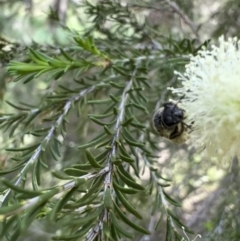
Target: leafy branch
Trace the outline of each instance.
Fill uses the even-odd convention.
[[[136,61],[135,68],[132,74],[132,78],[127,83],[125,88],[124,89],[118,109],[120,111],[117,117],[115,128],[115,133],[112,138],[111,145],[111,149],[108,154],[107,157],[107,166],[109,170],[106,175],[104,179],[104,197],[105,209],[103,210],[103,214],[101,218],[98,222],[89,232],[86,238],[86,241],[92,241],[99,233],[102,229],[104,224],[102,223],[107,222],[108,222],[109,218],[109,210],[107,209],[112,209],[111,198],[112,200],[112,178],[114,166],[112,162],[112,160],[116,158],[117,152],[118,141],[120,137],[120,133],[124,119],[125,110],[127,102],[129,96],[128,92],[132,87],[135,75],[136,75],[138,64]],[[110,192],[110,197],[109,195]]]
[[[80,39],[79,37],[74,37],[75,42],[78,44],[80,50],[86,51],[90,53],[92,57],[97,57],[103,60],[96,60],[96,62],[94,58],[82,58],[79,60],[72,57],[62,49],[60,49],[61,55],[55,57],[51,57],[41,52],[29,48],[29,57],[32,62],[30,63],[24,63],[15,61],[11,61],[7,68],[10,74],[16,76],[15,81],[23,79],[24,84],[28,82],[39,77],[44,74],[50,72],[51,74],[47,79],[58,79],[62,76],[67,72],[71,70],[78,69],[78,73],[86,71],[92,67],[100,67],[105,68],[108,64],[108,57],[95,47],[92,37],[84,39]]]
[[[92,91],[97,87],[94,86],[92,87],[91,87],[81,91],[78,95],[72,97],[68,100],[66,102],[63,108],[62,114],[59,115],[54,125],[53,124],[47,133],[47,134],[39,144],[36,148],[35,150],[31,148],[33,153],[27,161],[25,161],[24,168],[19,172],[18,177],[14,184],[15,186],[19,185],[22,179],[25,178],[26,174],[31,166],[33,165],[37,165],[36,162],[39,158],[42,151],[45,151],[45,149],[51,139],[54,138],[54,132],[63,125],[66,120],[64,119],[67,115],[73,103],[78,101],[82,98],[87,94]],[[4,205],[12,189],[8,189],[4,195],[2,199],[2,205]],[[39,179],[37,179],[32,181],[34,189],[37,189],[37,187],[40,183]],[[22,149],[18,150],[14,149],[14,151],[22,151]],[[11,148],[7,150],[11,151]]]
[[[11,241],[15,241],[34,220],[41,217],[62,227],[61,231],[53,235],[52,240],[76,240],[85,237],[87,241],[101,240],[118,240],[122,238],[133,238],[134,234],[124,227],[130,227],[135,231],[146,235],[150,234],[149,230],[136,223],[134,218],[142,220],[142,215],[138,206],[134,204],[137,195],[146,196],[155,192],[154,212],[159,209],[164,210],[167,217],[167,236],[169,240],[180,240],[181,236],[176,228],[184,226],[170,209],[169,205],[178,206],[180,205],[163,190],[170,183],[158,174],[152,164],[157,150],[156,141],[151,140],[151,130],[150,123],[153,107],[150,100],[155,96],[159,96],[159,88],[154,89],[151,80],[148,76],[148,69],[160,66],[181,66],[189,60],[188,54],[197,52],[200,46],[194,47],[194,41],[186,40],[170,45],[174,50],[167,48],[151,52],[147,50],[132,50],[125,46],[121,48],[121,54],[116,50],[103,52],[101,43],[98,48],[91,37],[84,38],[74,35],[74,57],[61,48],[60,54],[44,54],[36,50],[30,49],[30,54],[25,62],[11,62],[8,67],[9,73],[14,76],[16,81],[21,80],[25,83],[34,80],[42,81],[43,73],[47,80],[59,79],[54,84],[54,92],[48,91],[42,98],[41,104],[33,107],[26,103],[16,104],[8,102],[18,113],[14,114],[2,114],[0,118],[1,125],[12,137],[14,132],[18,131],[24,135],[31,134],[34,138],[34,143],[26,147],[24,143],[14,143],[13,147],[6,149],[10,153],[15,155],[9,159],[17,164],[8,164],[8,168],[1,171],[0,175],[9,175],[18,172],[11,182],[3,180],[2,206],[0,212],[4,230],[2,237],[7,237]],[[77,113],[76,122],[82,124],[88,115],[88,126],[86,134],[76,141],[82,143],[78,148],[73,148],[72,164],[66,163],[61,170],[51,172],[55,182],[64,182],[64,184],[48,184],[47,188],[42,188],[41,180],[48,171],[52,160],[58,161],[64,156],[60,147],[64,145],[67,135],[72,123],[68,123],[70,110]],[[139,177],[140,169],[143,164],[150,170],[149,190],[143,186],[144,182],[139,183]],[[28,186],[29,177],[31,177],[32,191]],[[62,159],[67,161],[72,160],[67,155]],[[167,181],[163,184],[159,179]],[[73,108],[78,105],[77,110]]]

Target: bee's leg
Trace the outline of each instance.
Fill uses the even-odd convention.
[[[174,138],[178,137],[183,133],[184,129],[183,123],[180,123],[180,124],[176,126],[174,130],[170,135],[169,139],[174,139]]]
[[[188,128],[192,128],[192,126],[194,123],[194,121],[193,121],[189,124],[184,123],[186,122],[182,122],[184,126],[186,126]],[[182,118],[185,119],[186,119],[186,117]]]

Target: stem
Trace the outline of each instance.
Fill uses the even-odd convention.
[[[174,11],[174,12],[178,14],[182,19],[190,28],[197,38],[199,42],[200,38],[200,37],[198,33],[197,27],[195,25],[189,18],[180,8],[177,3],[169,0],[165,0],[165,1]]]
[[[146,166],[147,165],[152,176],[154,181],[155,181],[157,188],[159,194],[161,199],[161,202],[166,213],[169,207],[168,208],[168,203],[166,200],[162,187],[158,185],[158,178],[155,173],[151,171],[151,164],[142,151],[137,146],[136,148],[136,152],[138,155],[140,160],[142,158]],[[166,94],[167,89],[166,87],[166,91],[164,91],[161,98],[157,103],[155,107],[155,110],[159,109],[159,107],[163,104],[164,98]],[[168,215],[170,220],[171,226],[174,229],[176,229],[172,217],[167,214]],[[150,240],[148,236],[150,235],[144,235],[141,239],[140,241],[149,240]],[[168,86],[172,84],[172,82],[175,82],[177,78],[173,77],[167,85]],[[145,137],[145,133],[143,133],[140,137],[139,139],[141,143],[143,141]],[[153,224],[153,216],[150,221],[151,227]],[[150,123],[148,123],[147,122],[146,127],[150,127]]]
[[[171,59],[173,59],[173,60],[177,58],[180,58],[184,60],[189,61],[190,57],[185,55],[176,55],[176,57],[174,58],[168,58],[164,55],[159,52],[157,52],[156,55],[152,55],[146,56],[145,55],[131,58],[117,59],[112,61],[112,64],[123,63],[129,62],[134,60],[136,62],[140,62],[146,60],[154,60],[158,59],[166,61],[167,59],[167,61],[171,61]]]
[[[18,177],[14,184],[15,186],[19,185],[25,175],[29,169],[35,162],[39,157],[42,151],[43,144],[45,145],[50,141],[53,136],[54,131],[62,124],[65,116],[66,116],[70,109],[73,102],[77,102],[87,94],[92,91],[97,87],[93,86],[84,90],[83,90],[75,96],[70,98],[64,105],[62,114],[60,115],[56,121],[52,126],[45,137],[37,148],[32,155],[25,164],[24,168],[22,169],[18,175]],[[7,191],[3,197],[2,200],[2,204],[6,201],[11,191],[11,189],[7,189]]]
[[[94,177],[96,177],[106,174],[108,171],[109,173],[109,168],[107,165],[106,167],[102,169],[97,173],[90,173],[80,177],[77,179],[84,179],[88,180]],[[68,182],[62,185],[61,185],[57,187],[61,187],[63,191],[69,189],[73,188],[76,185],[75,181],[71,181],[69,182]]]
[[[120,132],[122,128],[122,122],[124,121],[124,117],[126,106],[127,101],[129,97],[128,91],[131,89],[134,81],[134,77],[136,74],[137,70],[140,60],[137,60],[136,63],[135,67],[132,73],[132,77],[131,78],[126,85],[123,92],[120,104],[119,103],[118,109],[120,112],[117,118],[115,126],[115,133],[113,136],[111,144],[112,148],[109,152],[107,158],[107,163],[106,167],[108,167],[108,171],[106,174],[104,181],[104,194],[108,188],[111,188],[112,184],[113,165],[111,161],[112,157],[115,157],[117,152],[117,140],[118,140],[120,136]],[[105,221],[109,220],[109,213],[107,209],[105,208],[102,214],[102,217],[100,217],[98,223],[91,229],[86,237],[86,241],[92,241],[99,234],[102,229],[103,225],[103,221]]]
[[[163,188],[159,185],[158,184],[158,178],[154,172],[151,172],[151,170],[149,169],[153,178],[157,186],[157,189],[160,196],[163,207],[165,211],[169,217],[172,229],[176,229],[176,227],[171,216],[170,215],[169,216],[167,212],[169,208],[168,203],[166,200],[163,190]],[[145,164],[150,168],[151,166],[151,164],[145,156],[142,156],[143,159]]]
[[[14,214],[17,214],[28,209],[38,202],[39,199],[41,199],[41,195],[28,200],[27,200],[25,204],[17,209],[11,212],[9,212],[5,214],[1,217],[1,214],[0,217],[0,222],[3,217],[5,218],[10,216]],[[76,183],[75,181],[71,181],[61,185],[55,186],[55,189],[58,189],[58,191],[54,196],[65,191],[74,187],[75,185],[76,187]],[[108,167],[106,167],[102,169],[97,173],[92,173],[79,177],[79,179],[84,179],[88,180],[94,177],[97,177],[103,175],[108,172]],[[92,207],[92,208],[96,206],[97,207],[101,205],[101,204],[97,205],[87,205],[83,207],[77,209],[74,211],[78,211],[81,212],[88,207]]]

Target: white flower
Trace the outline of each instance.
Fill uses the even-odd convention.
[[[219,37],[219,46],[213,45],[210,50],[204,49],[198,52],[197,56],[191,56],[190,62],[187,66],[184,74],[176,72],[182,82],[183,87],[178,89],[171,88],[172,92],[177,94],[179,97],[183,97],[181,101],[182,107],[186,110],[187,118],[186,123],[194,121],[193,130],[190,134],[193,143],[204,146],[210,155],[214,156],[231,158],[236,155],[240,156],[240,41],[236,38],[230,38],[224,41],[224,37]]]

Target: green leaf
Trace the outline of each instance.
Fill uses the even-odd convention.
[[[173,205],[179,207],[183,206],[178,202],[173,199],[164,191],[163,192],[167,201]]]
[[[89,164],[74,164],[72,167],[76,169],[87,171],[91,170],[92,168],[93,167]]]
[[[51,144],[49,150],[50,148],[50,152],[52,156],[55,161],[58,161],[59,157],[56,151],[54,150],[56,150],[54,146],[52,145]]]
[[[122,154],[119,154],[119,155],[123,162],[124,161],[128,163],[132,163],[136,161],[130,157],[126,156]]]
[[[30,58],[36,63],[42,65],[48,65],[47,62],[49,59],[48,55],[47,58],[44,58],[43,55],[42,55],[37,51],[30,48],[29,47],[30,54]]]
[[[109,139],[100,143],[95,146],[95,149],[99,149],[97,148],[103,147],[107,148],[109,145],[111,141],[111,139]],[[112,148],[111,146],[110,148]]]
[[[72,234],[68,234],[62,235],[51,237],[52,240],[69,240],[71,241],[78,238],[83,236],[84,235],[90,230],[93,225],[94,225],[93,220],[92,220],[88,222],[83,226],[83,227],[76,232],[75,232]]]
[[[46,66],[44,65],[35,64],[31,63],[24,63],[15,61],[11,61],[8,66],[8,68],[7,68],[10,73],[13,73],[17,75],[19,74],[23,74],[25,75],[29,73],[38,72],[44,69],[46,69]]]
[[[116,192],[117,197],[121,202],[122,204],[126,209],[128,211],[138,218],[141,219],[142,219],[142,217],[139,213],[128,201],[121,192],[117,189],[115,189],[115,194]]]
[[[126,214],[123,214],[119,207],[114,203],[114,206],[117,213],[123,222],[124,222],[132,228],[139,232],[140,232],[144,234],[148,234],[149,236],[150,232],[142,227],[137,225],[128,219],[125,215]]]
[[[104,163],[109,152],[107,149],[106,151],[102,152],[102,153],[95,157],[96,161],[100,164]]]
[[[104,234],[104,238],[107,240],[112,241],[117,241],[115,240],[111,237],[111,234],[109,226],[107,221],[103,221],[103,228],[102,229]]]
[[[10,169],[7,169],[3,171],[0,171],[0,175],[4,175],[10,173],[11,173],[23,167],[23,166],[26,161],[25,158],[24,160],[19,163],[19,164],[14,167]]]
[[[60,191],[58,189],[54,189],[52,190],[47,192],[38,197],[38,199],[36,203],[31,207],[27,210],[27,212],[23,218],[22,221],[21,229],[23,230],[27,229],[26,228],[29,224],[34,218],[35,216],[49,200]]]
[[[145,106],[142,105],[135,102],[132,102],[128,105],[133,106],[138,109],[143,111],[148,114],[148,111]]]
[[[2,220],[5,218],[5,214],[7,216],[8,213],[13,213],[19,209],[25,204],[23,203],[19,203],[12,205],[8,206],[4,206],[0,207],[0,220]]]
[[[117,103],[121,100],[120,99],[111,94],[109,95],[112,101],[116,103]]]
[[[126,150],[124,146],[124,144],[123,144],[119,141],[117,142],[118,146],[118,147],[121,153],[126,156],[130,157],[130,156]]]
[[[166,178],[164,178],[161,174],[160,172],[156,172],[157,177],[158,177],[166,181],[171,182],[173,180]]]
[[[130,179],[127,178],[119,169],[118,167],[117,172],[122,181],[128,185],[129,186],[138,190],[145,190],[144,187],[143,187]]]
[[[91,116],[98,119],[102,119],[113,115],[113,114],[114,113],[110,112],[105,114],[99,115],[96,114],[96,115],[91,114],[90,116]]]
[[[160,203],[159,196],[160,198],[159,192],[156,192],[155,197],[155,199],[152,207],[151,216],[153,216],[157,210],[160,205]]]
[[[108,209],[113,209],[113,203],[112,199],[111,192],[110,188],[108,188],[105,190],[104,197],[104,206]]]
[[[69,61],[72,62],[70,61],[74,61],[74,59],[70,56],[61,48],[60,47],[60,51],[63,56]]]
[[[82,145],[78,147],[79,149],[88,148],[93,146],[99,143],[107,137],[105,136],[107,136],[105,132],[103,133],[98,137],[94,139],[90,142]]]
[[[131,117],[128,119],[123,123],[122,124],[123,127],[125,127],[129,125],[130,123],[131,125],[131,123],[134,119],[134,117]]]
[[[123,165],[122,165],[118,166],[118,167],[121,172],[122,173],[129,179],[133,181],[134,183],[135,181],[135,180],[132,176],[131,174],[130,176],[130,173],[124,169]]]
[[[90,100],[86,103],[91,104],[102,104],[111,103],[112,101],[110,98],[109,99],[95,100]]]
[[[43,62],[45,62],[51,60],[51,56],[50,58],[49,56],[44,54],[44,53],[34,50],[32,48],[28,49],[30,50],[30,53],[35,55],[36,57],[37,58]]]
[[[136,127],[137,128],[144,129],[147,127],[145,125],[135,122],[131,122],[130,125]]]
[[[96,160],[89,150],[86,150],[86,156],[90,164],[93,168],[102,168],[102,167]]]
[[[32,181],[33,188],[34,190],[38,190],[38,186],[39,186],[41,182],[41,178],[40,163],[41,165],[40,160],[36,160],[38,161],[35,161],[33,166]]]
[[[5,179],[2,180],[2,181],[4,185],[5,185],[12,190],[16,191],[17,192],[25,194],[28,198],[30,198],[41,195],[42,194],[44,193],[42,191],[38,191],[28,190],[13,184],[7,180]]]
[[[195,234],[194,233],[193,231],[189,229],[183,224],[182,223],[179,219],[180,218],[178,218],[174,215],[170,209],[167,209],[167,212],[169,216],[173,219],[175,224],[181,228],[183,227],[185,228],[184,230],[189,233],[191,234]]]
[[[109,128],[105,125],[104,126],[104,131],[105,131],[107,135],[113,135],[113,134]]]
[[[2,232],[0,233],[0,237],[2,237],[3,238],[6,234],[8,231],[13,230],[14,230],[14,227],[13,226],[15,222],[17,222],[18,217],[13,215],[13,216],[8,218],[8,219],[3,222],[4,228],[2,228]],[[1,215],[0,217],[1,219]]]
[[[125,188],[121,186],[118,184],[117,183],[114,179],[113,181],[113,185],[114,189],[116,189],[122,192],[122,193],[129,194],[135,194],[139,192],[135,189],[129,188]]]
[[[125,76],[129,76],[129,73],[125,70],[127,69],[122,68],[119,66],[114,66],[113,64],[113,69],[119,74]]]
[[[7,148],[4,150],[9,151],[17,152],[29,150],[31,151],[35,149],[39,146],[39,142],[38,144],[36,144],[29,146],[21,148]]]
[[[102,187],[103,179],[103,177],[101,176],[99,177],[98,177],[94,179],[95,181],[92,186],[88,189],[86,194],[80,199],[82,203],[83,202],[87,200],[93,196],[95,192],[96,193],[99,193]]]
[[[103,126],[107,125],[106,126],[111,124],[113,123],[110,123],[108,124],[101,121],[96,118],[95,118],[91,116],[89,118],[94,122],[99,125]]]
[[[144,144],[139,142],[133,141],[132,141],[125,136],[123,135],[125,141],[130,145],[137,147],[144,147]]]
[[[51,172],[53,176],[59,179],[64,180],[71,180],[74,178],[72,176],[68,176],[63,174],[64,173],[60,173],[59,171],[53,171]]]
[[[111,224],[110,230],[111,234],[111,238],[112,237],[114,241],[118,241],[118,237],[116,229],[112,221]],[[132,235],[131,238],[133,238]]]
[[[81,176],[88,174],[88,171],[81,170],[74,168],[66,168],[62,171],[64,171],[64,173],[70,176],[80,177]]]
[[[123,131],[123,136],[126,141],[129,145],[136,146],[142,148],[145,146],[143,143],[136,142],[136,139],[134,139],[133,135],[132,135],[128,129],[129,128],[124,128]],[[133,144],[133,145],[131,144],[132,142]],[[124,146],[123,143],[122,146]]]
[[[166,241],[172,241],[172,236],[173,238],[172,232],[171,221],[169,217],[167,218],[167,222],[166,237]]]
[[[129,233],[126,228],[123,228],[119,223],[119,222],[114,214],[113,210],[112,212],[111,210],[110,213],[111,217],[110,215],[112,221],[113,227],[117,229],[118,231],[119,232],[125,236],[126,237],[132,239],[134,238],[133,234]]]
[[[52,220],[52,221],[56,219],[56,216],[59,211],[62,210],[65,205],[77,190],[78,188],[78,186],[76,186],[71,189],[72,190],[67,191],[65,195],[64,195],[59,199],[58,200],[54,205],[49,216],[50,220]]]
[[[124,85],[121,85],[115,82],[110,81],[109,84],[113,87],[119,89],[123,89],[124,87]]]
[[[113,164],[118,166],[118,165],[122,164],[122,163],[121,159],[117,158],[113,156],[111,157],[111,161]]]
[[[98,196],[99,192],[95,192],[97,193],[91,194],[91,196],[82,201],[81,199],[77,201],[71,203],[67,203],[65,207],[70,209],[74,209],[75,211],[75,209],[80,207],[87,206],[86,208],[86,210],[88,206],[90,210],[91,209],[95,206],[92,207],[92,203],[94,203],[94,199],[95,201]],[[86,196],[88,194],[87,192]]]
[[[78,225],[78,226],[82,224],[84,224],[90,221],[93,221],[101,214],[103,210],[103,206],[101,206],[97,208],[93,211],[92,210],[87,213],[84,217],[79,215],[76,218],[72,219],[71,220],[71,225]],[[69,222],[69,220],[66,220],[66,224],[70,223]]]
[[[31,108],[21,107],[19,106],[14,104],[9,101],[6,100],[6,103],[13,107],[13,108],[24,111],[29,111],[30,109]]]

